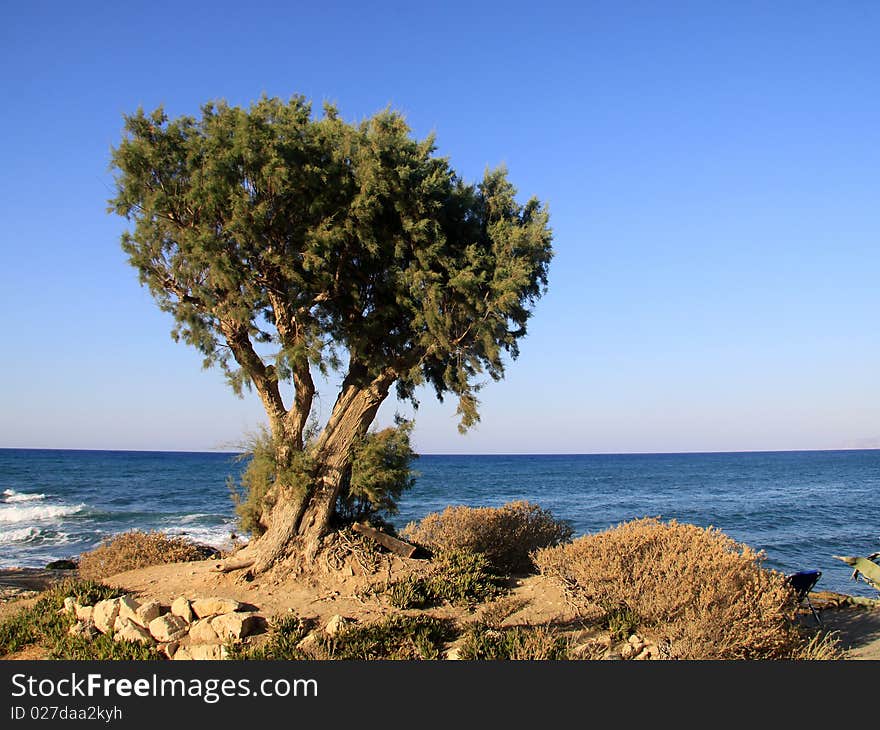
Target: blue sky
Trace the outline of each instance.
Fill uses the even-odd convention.
[[[406,3],[29,3],[6,4],[0,12],[0,147],[4,172],[0,179],[0,322],[4,331],[0,371],[0,447],[207,449],[229,447],[263,420],[255,394],[238,401],[216,371],[201,371],[199,354],[171,341],[169,317],[157,310],[118,246],[125,222],[105,212],[112,188],[108,151],[121,138],[122,114],[163,104],[170,115],[193,114],[212,98],[246,105],[263,95],[335,101],[345,119],[358,120],[390,105],[405,114],[417,137],[435,131],[439,150],[467,180],[503,162],[524,199],[534,194],[549,204],[556,252],[547,296],[539,303],[519,359],[483,391],[482,423],[465,437],[458,435],[453,403],[438,404],[426,391],[416,418],[415,443],[423,453],[566,453],[803,449],[880,446],[880,334],[877,329],[880,219],[880,94],[880,5],[873,3],[764,2]],[[329,414],[336,378],[322,388],[321,415]],[[381,424],[400,407],[392,400],[379,412]]]

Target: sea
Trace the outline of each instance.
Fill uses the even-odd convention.
[[[816,569],[823,571],[816,589],[874,597],[878,592],[863,581],[851,579],[851,570],[833,555],[865,556],[880,550],[880,450],[594,455],[422,455],[415,463],[416,485],[401,499],[399,513],[390,520],[397,528],[451,505],[496,506],[515,500],[529,500],[572,524],[576,536],[597,532],[631,519],[647,516],[717,528],[737,541],[764,552],[766,566],[786,573]],[[222,548],[238,533],[228,481],[236,479],[246,464],[233,453],[0,449],[0,567],[44,567],[49,561],[75,557],[120,532],[158,530]]]

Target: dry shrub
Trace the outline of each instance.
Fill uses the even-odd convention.
[[[530,553],[538,549],[561,544],[571,539],[572,531],[568,524],[556,518],[548,511],[526,501],[516,501],[497,508],[472,508],[461,506],[449,506],[441,513],[431,513],[420,522],[407,525],[402,532],[404,538],[437,551],[461,551],[484,554],[496,570],[506,573],[531,570],[533,566]]]
[[[762,568],[763,555],[733,540],[716,529],[646,518],[625,523],[601,533],[585,536],[568,545],[541,550],[534,557],[541,572],[561,580],[575,600],[583,605],[595,604],[607,612],[630,610],[659,636],[669,656],[685,659],[744,659],[789,657],[800,642],[793,621],[797,601],[782,574]]]
[[[209,558],[217,552],[211,548],[196,544],[181,536],[170,536],[159,531],[149,532],[135,530],[119,534],[104,541],[98,548],[80,555],[79,574],[84,578],[99,580],[117,573],[160,564],[201,560]]]

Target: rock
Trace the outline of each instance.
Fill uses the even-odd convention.
[[[118,599],[119,610],[117,618],[134,622],[140,624],[140,621],[137,616],[137,610],[140,606],[140,602],[129,596],[123,596]]]
[[[198,618],[205,618],[211,616],[232,613],[239,610],[241,606],[239,602],[229,598],[197,598],[190,603],[193,611]]]
[[[78,621],[69,628],[68,635],[81,637],[90,640],[97,636],[98,632],[93,623],[89,622]]]
[[[325,634],[331,637],[333,637],[343,628],[348,624],[352,622],[348,619],[338,614],[331,617],[324,629]]]
[[[64,609],[63,607],[64,612],[71,614],[75,614],[75,607],[76,605],[74,597],[65,597],[63,603]]]
[[[189,623],[192,623],[194,619],[194,615],[189,600],[181,596],[174,600],[174,601],[171,605],[171,613],[180,617]]]
[[[444,656],[445,660],[460,660],[460,647],[454,647],[448,650],[447,650]]]
[[[220,639],[217,633],[211,625],[212,619],[208,618],[195,621],[189,628],[189,636],[191,640],[196,643],[219,643]]]
[[[620,651],[620,655],[621,659],[629,659],[633,657],[636,653],[636,651],[632,645],[627,643],[621,647]]]
[[[94,606],[83,606],[75,602],[74,607],[74,613],[79,621],[88,622],[93,622],[93,616]]]
[[[188,625],[184,620],[179,617],[169,613],[158,617],[152,620],[148,626],[150,634],[159,642],[166,642],[173,641],[182,637],[186,632]]]
[[[636,652],[640,651],[646,644],[646,642],[639,635],[634,633],[630,636],[628,640],[628,644],[634,648]]]
[[[189,647],[189,652],[192,658],[196,660],[219,660],[224,659],[228,656],[228,652],[224,646],[217,644],[198,644]]]
[[[143,627],[129,619],[117,617],[117,621],[121,624],[120,628],[116,630],[114,637],[114,641],[128,641],[137,642],[148,645],[153,645],[155,642],[149,632]]]
[[[102,633],[110,633],[113,627],[115,620],[119,613],[119,599],[100,600],[94,607],[92,618],[97,629]]]
[[[172,642],[162,642],[157,645],[157,650],[169,659],[173,659],[176,652],[180,646],[179,642],[174,641]]]
[[[211,619],[211,626],[221,640],[227,640],[231,639],[236,640],[243,638],[256,630],[259,624],[259,617],[254,613],[230,613],[217,616]]]
[[[136,612],[136,623],[144,627],[148,627],[150,622],[161,615],[165,612],[163,606],[159,603],[155,601],[149,601],[140,605]]]
[[[174,653],[173,660],[177,661],[186,660],[193,660],[194,658],[190,652],[188,647],[180,646]]]
[[[308,654],[314,654],[320,650],[321,646],[319,638],[315,632],[312,632],[307,635],[297,644],[296,648]]]
[[[78,567],[77,563],[71,560],[65,560],[63,559],[50,562],[44,567],[48,570],[74,570]]]

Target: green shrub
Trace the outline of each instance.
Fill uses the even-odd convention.
[[[335,660],[366,660],[381,659],[404,660],[435,660],[440,658],[443,644],[455,637],[452,621],[426,616],[409,616],[393,615],[380,622],[366,625],[355,624],[343,627],[334,637],[323,637],[322,642],[328,657]]]
[[[572,529],[567,523],[554,517],[550,512],[524,500],[507,504],[499,508],[472,508],[461,506],[448,507],[441,513],[431,513],[418,523],[411,523],[401,532],[405,538],[433,550],[448,551],[456,550],[484,554],[495,569],[503,573],[530,571],[534,567],[530,554],[535,550],[568,542],[572,535]]]
[[[459,651],[459,657],[463,660],[565,660],[570,658],[570,648],[568,640],[555,634],[546,627],[515,627],[507,629],[492,628],[484,624],[477,624],[464,635]]]
[[[229,660],[304,660],[312,658],[297,647],[311,629],[311,623],[293,615],[275,617],[269,624],[268,636],[264,642],[258,646],[252,647],[239,643],[232,644],[227,647]]]
[[[69,635],[68,631],[75,622],[75,617],[63,612],[64,598],[71,596],[84,605],[92,605],[98,601],[123,595],[123,591],[92,581],[66,579],[42,594],[33,606],[22,610],[0,623],[0,655],[12,653],[30,645],[41,645],[50,659],[77,660],[158,660],[162,658],[155,648],[132,642],[117,642],[109,635],[100,634],[93,638]]]
[[[116,535],[106,540],[98,547],[81,555],[79,565],[79,573],[83,578],[100,579],[122,572],[166,563],[194,561],[208,559],[217,553],[213,548],[196,544],[182,536],[170,536],[160,531],[146,532],[134,530]]]
[[[716,529],[642,518],[600,533],[585,536],[569,544],[537,551],[535,560],[542,573],[558,578],[573,597],[585,607],[592,604],[621,618],[630,614],[657,634],[671,657],[691,659],[751,659],[788,657],[800,641],[793,622],[796,601],[782,574],[762,568],[763,555],[737,543]]]
[[[421,608],[447,601],[455,605],[471,606],[496,596],[503,592],[499,576],[495,574],[487,558],[483,555],[457,550],[441,553],[435,557],[430,574],[423,576],[410,576],[389,586],[389,601],[398,608]]]

